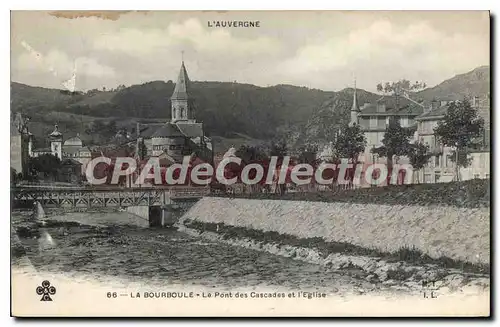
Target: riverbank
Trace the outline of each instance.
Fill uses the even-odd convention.
[[[205,197],[193,206],[182,218],[207,224],[211,223],[244,228],[283,235],[291,235],[301,239],[310,239],[319,238],[326,242],[337,242],[379,251],[393,253],[406,248],[413,249],[435,259],[446,257],[453,260],[478,264],[489,265],[490,255],[490,208],[472,208],[448,206],[430,206],[367,204],[340,202],[265,200],[235,198]]]
[[[462,291],[464,287],[472,287],[481,290],[489,289],[489,273],[490,267],[486,265],[475,265],[450,259],[445,257],[434,259],[414,249],[403,248],[393,253],[379,251],[372,248],[364,248],[345,243],[333,242],[326,242],[320,238],[306,239],[301,239],[291,235],[285,235],[274,232],[265,232],[257,230],[212,223],[203,223],[196,221],[184,220],[178,230],[214,241],[224,242],[228,244],[266,252],[314,264],[324,265],[332,269],[356,276],[373,283],[377,283],[398,289],[406,289],[412,291],[422,291],[422,284],[431,283],[443,293]]]

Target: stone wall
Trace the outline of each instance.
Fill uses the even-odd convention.
[[[490,250],[490,208],[483,206],[473,208],[444,205],[417,205],[366,203],[277,200],[212,197],[206,197],[194,205],[182,218],[203,222],[223,223],[229,225],[292,235],[302,238],[320,237],[327,241],[346,242],[359,246],[391,252],[406,247],[413,247],[432,257],[438,258],[443,256],[458,260],[474,263],[489,264]]]

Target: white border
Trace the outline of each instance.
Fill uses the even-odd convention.
[[[1,121],[4,127],[0,129],[1,137],[1,153],[4,154],[1,163],[1,170],[7,174],[10,163],[8,163],[10,150],[9,114],[10,98],[10,10],[48,10],[52,9],[65,10],[83,10],[87,9],[112,10],[122,9],[149,10],[276,10],[381,10],[489,10],[498,15],[500,0],[452,1],[440,1],[430,0],[408,1],[381,0],[375,1],[366,0],[362,1],[347,1],[339,2],[311,0],[292,3],[277,2],[273,3],[269,0],[235,1],[226,0],[198,1],[154,1],[146,0],[136,1],[124,0],[105,4],[101,1],[87,0],[83,2],[55,1],[48,1],[3,1],[1,14],[3,27],[1,34],[2,44],[2,56],[3,65],[0,66],[4,77],[1,89],[2,102],[3,106]],[[3,296],[2,301],[3,314],[2,325],[9,325],[15,322],[10,317],[10,300],[9,287],[10,263],[8,259],[10,255],[10,226],[9,217],[10,197],[8,187],[9,177],[3,179],[6,186],[2,189],[0,208],[4,211],[2,222],[4,231],[2,265]],[[81,323],[97,326],[105,325],[103,321],[90,321]],[[427,325],[434,325],[438,321],[423,321],[419,323]],[[54,321],[42,321],[37,322],[51,327]],[[496,222],[494,232],[498,237],[500,224]],[[267,325],[271,322],[256,321],[260,325]],[[495,145],[499,140],[499,133],[495,133]],[[494,121],[498,127],[498,113]],[[498,95],[498,82],[494,91]],[[499,162],[496,152],[494,162]],[[492,250],[496,248],[495,244],[491,244]],[[176,324],[172,321],[165,321],[169,324]],[[496,277],[496,286],[498,283],[498,273]],[[117,324],[124,323],[120,321],[112,323]],[[165,324],[164,320],[156,323]],[[378,322],[385,325],[385,320]],[[496,182],[498,177],[493,173]],[[288,324],[292,321],[282,321]],[[494,262],[498,261],[497,254]],[[139,322],[133,320],[134,325]],[[498,39],[497,33],[494,42]],[[495,200],[499,197],[496,193]],[[496,107],[491,111],[497,111]],[[497,218],[493,214],[492,219]],[[67,324],[67,321],[59,323]],[[219,324],[218,320],[213,322]]]

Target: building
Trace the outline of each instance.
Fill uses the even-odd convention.
[[[15,119],[11,120],[10,129],[11,138],[10,136],[11,147],[10,158],[10,163],[11,169],[15,170],[16,174],[22,174],[23,177],[27,176],[28,170],[28,165],[29,155],[31,148],[31,141],[32,135],[28,130],[27,123],[30,120],[18,113],[10,116]]]
[[[429,146],[432,157],[424,168],[419,173],[419,181],[426,183],[448,182],[456,179],[456,168],[455,163],[449,158],[454,149],[450,147],[446,147],[440,144],[434,133],[434,129],[438,126],[439,121],[444,119],[450,100],[446,100],[440,101],[434,100],[421,116],[415,118],[418,124],[416,138],[421,142]],[[489,97],[480,100],[478,97],[473,97],[471,105],[478,111],[479,116],[485,120],[485,130],[481,142],[481,146],[477,148],[469,150],[469,156],[471,160],[470,165],[459,170],[461,180],[466,180],[476,178],[490,178],[490,113],[490,108]]]
[[[205,161],[211,163],[213,159],[212,142],[210,138],[205,135],[202,123],[195,120],[195,110],[192,95],[190,91],[190,81],[183,61],[182,63],[173,94],[171,97],[171,120],[163,123],[147,124],[137,124],[137,135],[136,154],[141,159],[148,157],[158,157],[165,154],[172,158],[177,162],[182,162],[184,156],[189,156],[193,154]]]
[[[46,154],[50,154],[59,158],[62,162],[67,159],[73,159],[67,162],[78,162],[79,164],[80,174],[84,174],[87,164],[92,159],[91,155],[91,151],[89,147],[84,146],[82,141],[78,134],[74,137],[70,138],[65,141],[63,139],[63,135],[56,123],[53,131],[48,136],[49,147],[32,149],[32,137],[30,140],[30,157],[37,157]]]
[[[422,114],[424,110],[422,105],[404,98],[401,98],[396,101],[391,98],[383,96],[374,103],[366,103],[359,107],[355,87],[353,95],[353,104],[351,110],[351,116],[350,125],[359,124],[361,129],[365,135],[367,143],[364,153],[360,155],[359,161],[364,163],[385,162],[385,158],[378,158],[370,152],[373,148],[380,147],[386,130],[391,120],[395,120],[399,121],[402,127],[411,128],[416,130],[416,123],[415,118]],[[401,158],[400,163],[406,163],[405,158]]]

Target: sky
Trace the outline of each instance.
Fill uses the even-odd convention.
[[[485,11],[356,11],[305,11],[231,12],[199,11],[169,12],[165,11],[143,12],[67,12],[11,11],[11,80],[30,85],[63,89],[72,75],[76,71],[76,90],[112,88],[122,84],[127,86],[156,80],[175,81],[183,58],[191,81],[228,81],[266,86],[288,84],[331,91],[336,91],[352,86],[355,78],[358,87],[375,92],[377,83],[405,79],[412,81],[422,81],[431,87],[457,74],[465,73],[479,66],[489,65],[490,43],[489,13]],[[208,27],[216,21],[259,21],[259,27]]]

